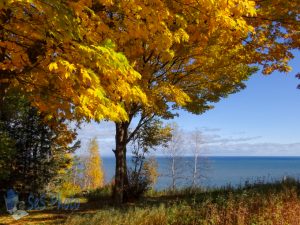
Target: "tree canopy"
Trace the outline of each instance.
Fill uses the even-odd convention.
[[[0,3],[0,67],[1,75],[0,80],[1,98],[9,87],[18,88],[28,93],[34,106],[51,117],[53,116],[74,119],[86,118],[99,120],[105,118],[117,121],[127,119],[127,115],[123,108],[121,99],[128,101],[144,100],[144,96],[138,86],[134,84],[135,80],[140,78],[140,74],[133,69],[123,54],[114,51],[114,44],[106,37],[101,37],[95,30],[100,22],[95,18],[87,16],[92,12],[83,1],[76,2],[70,1],[34,0],[30,1],[20,0],[11,0]]]
[[[94,1],[82,0],[76,1],[22,0],[1,1],[0,8],[1,30],[0,34],[1,46],[0,63],[2,92],[12,86],[25,90],[31,96],[33,105],[51,115],[73,118],[108,119],[119,121],[128,119],[129,110],[126,106],[137,102],[147,106],[147,110],[166,116],[170,114],[168,102],[174,102],[173,107],[184,106],[188,110],[198,114],[211,107],[206,104],[243,88],[241,81],[247,79],[251,71],[248,65],[257,63],[264,66],[264,73],[269,74],[274,70],[289,71],[288,61],[293,57],[291,50],[299,48],[299,3],[295,0],[286,2],[281,0],[272,1],[208,0],[169,1],[165,0],[145,1],[112,1],[102,0]]]
[[[126,146],[131,140],[136,132],[154,116],[167,119],[174,116],[174,109],[182,108],[192,113],[200,114],[211,108],[213,103],[244,88],[244,81],[258,69],[254,66],[263,66],[263,74],[269,74],[276,70],[283,72],[291,71],[288,63],[293,57],[293,50],[299,50],[300,31],[300,4],[297,0],[140,0],[11,0],[0,3],[0,99],[2,103],[6,91],[13,86],[27,93],[33,105],[50,118],[56,118],[97,120],[108,119],[116,122],[116,185],[122,190],[123,182],[126,177]],[[128,129],[132,119],[139,115],[140,119],[135,129],[128,136]]]

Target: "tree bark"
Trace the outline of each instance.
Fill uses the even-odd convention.
[[[172,190],[175,191],[175,185],[176,187],[175,180],[176,180],[175,175],[175,158],[176,157],[172,156]]]
[[[0,121],[3,121],[4,119],[4,115],[1,109],[4,109],[5,108],[4,104],[4,100],[7,89],[9,85],[8,83],[1,83],[1,79],[0,82]]]
[[[197,172],[197,167],[198,157],[197,153],[195,153],[194,158],[194,166],[193,177],[192,188],[195,188],[196,186]]]
[[[126,199],[126,187],[128,183],[127,171],[126,154],[126,147],[128,135],[128,129],[129,123],[127,122],[123,122],[121,123],[116,123],[116,131],[115,140],[116,146],[114,151],[115,155],[116,164],[115,171],[115,175],[114,196],[114,200],[116,204],[120,204],[124,202]]]

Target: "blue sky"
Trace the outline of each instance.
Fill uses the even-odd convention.
[[[300,81],[295,76],[296,72],[300,72],[300,54],[297,53],[295,58],[290,64],[293,68],[292,72],[286,74],[276,72],[268,76],[264,76],[259,72],[251,77],[246,83],[248,88],[238,93],[231,95],[227,98],[215,104],[215,108],[201,115],[193,115],[183,110],[179,111],[179,117],[173,120],[186,132],[192,131],[197,128],[201,130],[208,143],[203,146],[203,153],[209,155],[230,156],[234,155],[239,156],[300,156],[300,89],[296,88]],[[79,134],[78,138],[82,140],[82,147],[78,153],[84,154],[89,139],[95,136],[97,137],[101,150],[101,154],[107,156],[112,155],[112,149],[114,145],[114,124],[105,122],[101,124],[93,123],[84,125]]]

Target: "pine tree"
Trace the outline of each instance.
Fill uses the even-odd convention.
[[[0,124],[0,187],[5,189],[9,187],[13,187],[21,190],[25,192],[31,191],[35,192],[43,190],[49,185],[55,185],[59,180],[60,174],[71,164],[71,155],[79,146],[79,141],[72,145],[76,137],[76,132],[68,128],[67,121],[62,120],[57,122],[58,127],[52,127],[46,123],[43,115],[39,113],[36,108],[31,106],[26,96],[18,93],[10,92],[4,100],[5,107],[0,108],[1,115]]]
[[[102,164],[102,160],[101,160],[99,152],[99,147],[95,137],[90,142],[88,152],[89,150],[89,155],[87,160],[85,164],[85,188],[89,190],[90,189],[95,189],[101,187],[103,187],[104,183],[104,172]]]

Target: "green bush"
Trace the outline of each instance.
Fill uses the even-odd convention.
[[[92,190],[85,191],[83,195],[89,200],[87,201],[95,201],[100,200],[104,198],[110,198],[112,194],[112,186],[110,185],[106,185],[103,187]]]

